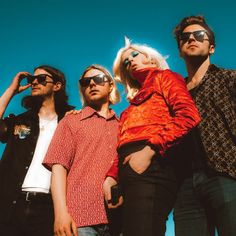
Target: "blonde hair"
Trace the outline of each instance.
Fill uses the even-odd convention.
[[[109,100],[110,104],[114,105],[120,101],[120,95],[117,88],[116,84],[112,76],[108,70],[104,67],[100,65],[96,64],[95,64],[88,66],[84,71],[79,79],[82,79],[87,72],[92,69],[95,69],[100,71],[105,74],[108,78],[110,82],[113,86],[112,90],[109,95]],[[81,101],[83,106],[87,106],[86,101],[84,97],[84,94],[82,90],[80,85],[79,84],[79,88],[81,96]]]
[[[118,52],[114,61],[113,66],[113,71],[115,76],[114,78],[117,82],[122,83],[126,87],[127,95],[127,99],[130,100],[133,98],[138,91],[140,87],[139,83],[136,80],[132,79],[132,77],[125,67],[122,60],[122,56],[128,49],[132,49],[141,53],[147,56],[148,62],[152,61],[156,65],[158,69],[164,70],[165,69],[169,69],[169,67],[166,61],[166,57],[163,57],[159,52],[152,48],[146,45],[135,44],[131,44],[131,42],[126,36],[125,39],[125,47],[121,48]]]

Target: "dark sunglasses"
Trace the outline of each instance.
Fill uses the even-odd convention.
[[[179,37],[179,40],[184,42],[185,44],[188,41],[191,35],[192,34],[195,39],[200,42],[203,42],[205,40],[210,40],[205,38],[204,37],[206,33],[207,35],[207,31],[205,30],[196,30],[198,31],[188,32],[182,32]]]
[[[36,79],[38,83],[44,85],[44,86],[48,83],[56,83],[52,81],[48,81],[46,80],[48,76],[49,77],[53,79],[54,78],[50,75],[46,74],[41,74],[37,75],[33,76],[35,75],[27,75],[27,80],[28,84],[33,84],[33,81]]]
[[[93,81],[96,85],[99,85],[104,86],[106,82],[109,82],[109,78],[106,75],[102,74],[98,74],[100,75],[96,75],[91,77],[84,77],[79,80],[80,86],[83,87],[87,87],[91,84],[90,83],[92,79]]]

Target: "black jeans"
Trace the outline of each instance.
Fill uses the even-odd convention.
[[[166,222],[175,202],[176,194],[178,186],[175,174],[174,169],[167,161],[160,157],[153,157],[150,165],[144,173],[140,174],[136,173],[130,166],[129,163],[122,165],[122,162],[126,153],[124,156],[120,156],[120,168],[119,175],[123,191],[124,200],[123,211],[123,236],[164,236],[166,229]]]
[[[18,200],[14,206],[13,214],[11,216],[9,221],[4,223],[0,222],[0,235],[3,236],[53,236],[53,226],[54,220],[53,205],[51,195],[47,194],[43,194],[40,196],[32,196],[26,199],[26,194],[21,194]]]
[[[215,236],[215,230],[216,228],[219,236],[236,236],[236,180],[229,177],[221,176],[217,174],[213,175],[210,175],[203,171],[199,171],[194,173],[192,177],[184,180],[180,190],[179,190],[174,212],[175,230],[176,236]]]

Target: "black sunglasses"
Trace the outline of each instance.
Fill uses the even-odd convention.
[[[100,75],[96,75],[91,77],[84,77],[79,80],[80,86],[83,87],[88,87],[91,81],[92,79],[93,81],[96,85],[99,85],[104,86],[106,82],[109,82],[109,78],[106,75],[102,74],[98,74]]]
[[[56,83],[52,81],[48,81],[46,80],[48,76],[49,77],[52,79],[54,78],[50,75],[46,74],[40,74],[38,75],[33,76],[35,75],[27,75],[27,80],[28,84],[33,84],[33,81],[36,79],[38,83],[44,85],[44,86],[48,83]]]
[[[202,41],[207,40],[209,41],[209,39],[204,38],[205,34],[207,34],[207,31],[205,30],[196,30],[198,31],[188,32],[182,32],[179,37],[179,40],[184,42],[185,44],[188,41],[191,35],[192,34],[195,39],[200,42],[204,42]]]

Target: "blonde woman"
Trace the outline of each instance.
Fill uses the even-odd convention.
[[[119,179],[123,189],[124,205],[123,225],[124,229],[124,236],[165,236],[166,221],[173,206],[178,185],[173,161],[175,157],[167,154],[167,151],[194,127],[199,123],[200,119],[196,108],[186,88],[184,80],[181,76],[169,70],[164,57],[154,49],[145,45],[131,44],[129,40],[126,40],[126,46],[120,49],[115,60],[113,69],[115,75],[115,79],[123,84],[127,91],[127,97],[130,103],[128,107],[122,114],[120,120],[118,142],[119,164]],[[105,196],[109,201],[109,187],[115,183],[117,168],[117,161],[110,170],[107,175],[104,185]]]

